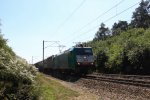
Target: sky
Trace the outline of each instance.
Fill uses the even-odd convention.
[[[25,59],[30,63],[35,63],[38,61],[42,60],[43,44],[42,45],[43,40],[48,42],[44,42],[45,46],[45,58],[46,58],[52,55],[59,54],[59,48],[56,46],[62,45],[66,47],[62,48],[61,47],[61,51],[68,49],[75,45],[76,42],[85,42],[90,41],[94,38],[95,34],[99,27],[103,21],[107,27],[111,28],[114,23],[120,20],[124,20],[130,22],[132,17],[132,14],[139,5],[140,4],[136,4],[142,0],[0,0],[0,11],[1,27],[0,25],[1,30],[1,34],[4,34],[4,38],[8,40],[8,44],[13,50],[17,55]],[[129,9],[127,8],[132,7]],[[56,42],[53,41],[60,41]]]

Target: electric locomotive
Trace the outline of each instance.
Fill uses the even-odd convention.
[[[93,69],[94,67],[94,58],[93,54],[92,49],[91,47],[74,47],[70,49],[68,49],[70,50],[66,52],[66,53],[68,57],[68,66],[69,70],[74,72],[77,73],[88,73],[86,72],[90,69]],[[60,65],[62,65],[61,63]]]
[[[93,52],[91,47],[86,47],[80,46],[82,47],[72,47],[71,49],[67,50],[62,53],[58,55],[52,56],[48,58],[45,60],[44,61],[44,66],[39,66],[43,68],[39,68],[42,69],[46,71],[54,72],[58,72],[58,71],[62,73],[78,73],[82,74],[83,72],[83,74],[87,73],[89,69],[94,69],[94,59]]]

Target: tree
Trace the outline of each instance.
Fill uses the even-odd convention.
[[[146,9],[149,15],[150,15],[150,0],[147,0],[146,3],[147,7],[146,5]]]
[[[96,34],[95,35],[94,41],[95,40],[104,40],[109,36],[110,32],[109,28],[107,28],[109,27],[105,28],[105,24],[103,23],[101,23],[100,27]]]
[[[114,23],[114,25],[112,27],[112,35],[116,35],[122,32],[122,31],[126,31],[128,29],[128,25],[127,21],[119,21],[118,23]]]
[[[139,7],[137,8],[136,8],[135,12],[133,12],[132,20],[130,26],[134,28],[144,28],[145,29],[150,27],[150,15],[148,14],[148,10],[146,10],[150,8],[148,8],[149,6],[148,7],[149,1],[146,1],[142,0]]]

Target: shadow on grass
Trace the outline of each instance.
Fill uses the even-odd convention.
[[[71,82],[76,82],[77,81],[85,75],[79,74],[81,75],[72,73],[69,74],[63,73],[54,73],[44,72],[44,74],[49,75],[53,77],[64,81]],[[43,72],[42,71],[42,73],[43,73]]]

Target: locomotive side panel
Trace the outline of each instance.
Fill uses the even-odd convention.
[[[68,55],[68,61],[70,69],[75,70],[76,63],[76,59],[75,52],[73,50],[69,52]]]
[[[64,53],[64,54],[59,55],[59,68],[62,69],[69,69],[68,58],[68,53]]]

